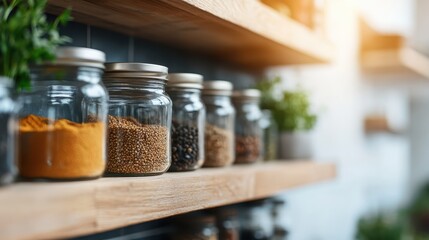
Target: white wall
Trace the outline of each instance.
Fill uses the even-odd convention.
[[[421,187],[429,182],[429,95],[421,95],[416,97],[413,97],[410,103],[411,115],[410,128],[409,133],[411,144],[411,152],[410,191],[413,195]],[[427,89],[429,93],[429,88],[427,88]]]
[[[362,15],[374,29],[383,33],[395,33],[400,34],[404,36],[410,36],[414,33],[413,28],[416,20],[414,16],[415,12],[414,3],[415,0],[347,0],[352,2]],[[419,1],[428,1],[426,0],[416,0]]]
[[[413,31],[413,35],[411,39],[411,45],[423,53],[429,55],[429,34],[427,34],[427,31],[429,23],[429,13],[428,15],[429,7],[429,0],[415,0],[415,12],[414,16],[415,20],[415,24],[412,29]]]
[[[409,115],[408,136],[410,143],[410,154],[408,190],[410,196],[414,196],[419,189],[425,184],[429,183],[429,124],[429,82],[428,79],[414,82],[406,87],[401,87],[407,89],[409,93]],[[421,23],[419,23],[421,32],[419,36],[424,36],[428,41],[428,30],[423,29]],[[423,8],[429,10],[429,1],[425,0],[419,2],[425,2],[425,5],[418,5]],[[427,15],[426,23],[429,23],[429,15]],[[426,49],[429,49],[429,45],[426,43]],[[419,10],[421,15],[423,11]]]

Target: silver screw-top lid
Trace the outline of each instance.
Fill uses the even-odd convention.
[[[105,71],[105,78],[113,77],[128,78],[156,79],[161,80],[167,81],[168,68],[164,66],[154,64],[140,63],[107,63]]]
[[[168,79],[169,81],[167,85],[167,88],[183,88],[198,89],[202,89],[203,76],[199,74],[191,73],[173,73],[168,75]]]
[[[56,61],[44,63],[44,65],[56,65],[79,66],[92,67],[97,68],[104,69],[104,62],[106,61],[106,57],[104,52],[95,49],[79,47],[59,47],[56,52]]]
[[[230,82],[218,80],[214,81],[204,81],[203,86],[203,92],[201,92],[205,95],[224,95],[229,96],[232,94],[233,86]]]
[[[261,92],[259,90],[255,89],[246,89],[244,90],[237,90],[232,93],[232,97],[233,101],[248,100],[250,100],[259,101],[259,100],[261,96]]]

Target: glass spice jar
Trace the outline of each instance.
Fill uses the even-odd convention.
[[[273,225],[272,228],[272,232],[271,236],[272,240],[282,240],[286,239],[289,232],[288,231],[285,225],[285,222],[289,222],[284,217],[284,209],[285,201],[279,198],[275,198],[270,201],[271,203],[271,217]]]
[[[108,158],[106,170],[106,174],[110,176],[134,176],[157,175],[167,172],[171,162],[171,153],[170,132],[172,113],[172,101],[164,90],[167,82],[168,68],[163,66],[143,63],[108,63],[106,67],[106,72],[103,80],[110,95],[108,123]]]
[[[259,107],[260,91],[255,89],[245,89],[247,90],[234,91],[232,98],[233,104],[236,110],[237,114],[235,121],[235,163],[253,163],[261,159],[263,150],[262,141],[263,132],[260,123],[262,117],[262,113]]]
[[[57,50],[55,61],[41,64],[31,68],[31,87],[20,94],[18,100],[22,106],[18,113],[19,120],[18,141],[18,165],[20,177],[31,179],[73,180],[99,178],[105,169],[105,144],[107,108],[108,95],[101,83],[101,78],[104,68],[105,56],[103,52],[94,49],[71,47],[62,47]]]
[[[169,81],[167,85],[167,91],[173,102],[171,134],[172,148],[172,162],[169,171],[186,171],[195,170],[201,167],[204,161],[204,137],[205,115],[205,108],[201,98],[201,93],[203,76],[191,73],[175,73],[168,76]]]
[[[14,132],[16,123],[15,115],[13,113],[14,108],[15,104],[13,100],[11,95],[11,91],[13,86],[13,81],[9,78],[0,76],[0,185],[4,185],[12,182],[16,173],[14,157],[15,149],[15,136]]]
[[[239,240],[240,238],[239,231],[240,233],[240,225],[238,217],[238,211],[233,208],[227,207],[223,207],[216,210],[215,209],[216,220],[217,226],[219,233],[218,235],[220,240]]]
[[[263,156],[265,161],[268,161],[277,159],[277,148],[278,130],[277,125],[274,119],[270,110],[264,110],[266,109],[262,110],[263,115],[260,123],[263,133],[263,146],[264,144],[263,152]]]
[[[176,230],[172,235],[171,239],[176,240],[218,240],[218,230],[215,224],[215,217],[208,215],[195,213],[187,214],[176,219]]]
[[[270,218],[269,213],[266,208],[266,200],[256,200],[256,201],[244,203],[241,207],[240,214],[240,238],[247,240],[266,240],[270,239],[270,232],[268,223],[270,222]]]
[[[231,96],[233,87],[231,83],[224,81],[205,81],[203,84],[203,101],[206,107],[205,145],[205,161],[203,166],[208,167],[219,167],[231,165],[234,160],[234,126],[235,110],[231,103]]]

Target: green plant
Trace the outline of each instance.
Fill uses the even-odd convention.
[[[317,119],[316,115],[310,113],[310,103],[307,95],[303,90],[291,91],[285,91],[277,93],[275,91],[279,89],[279,85],[281,82],[281,78],[277,77],[276,78],[262,81],[257,84],[257,88],[261,91],[261,108],[271,110],[273,117],[277,124],[280,131],[290,132],[297,131],[307,131],[313,128]]]
[[[429,184],[427,184],[423,186],[418,193],[419,194],[415,197],[410,205],[409,210],[410,214],[414,214],[429,213]]]
[[[399,216],[390,216],[381,214],[377,214],[377,215],[361,219],[358,224],[357,232],[356,237],[359,240],[399,240],[404,238],[405,232],[405,226],[403,222]]]
[[[420,190],[417,195],[410,204],[407,210],[412,228],[414,234],[420,236],[424,239],[429,239],[429,184],[425,184]]]
[[[45,61],[54,60],[56,47],[61,44],[69,40],[68,38],[59,34],[58,29],[58,25],[63,25],[71,19],[69,10],[65,11],[52,22],[48,21],[44,12],[47,0],[3,0],[0,9],[0,75],[7,76],[15,80],[18,88],[25,88],[29,86],[30,78],[29,65],[39,63]]]
[[[402,239],[423,240],[429,239],[429,184],[426,184],[418,193],[417,195],[406,208],[396,211],[392,214],[388,215],[384,214],[380,214],[360,219],[358,224],[356,238],[359,240],[398,240]]]

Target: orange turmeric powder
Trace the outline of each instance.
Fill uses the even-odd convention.
[[[19,137],[18,168],[22,177],[29,178],[64,179],[95,178],[101,176],[105,167],[105,126],[102,122],[80,123],[76,123],[65,119],[53,120],[34,115],[30,115],[20,120],[19,131]]]

